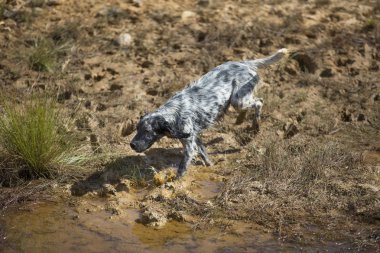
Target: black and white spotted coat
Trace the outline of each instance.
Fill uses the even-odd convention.
[[[138,152],[142,152],[149,148],[154,142],[164,136],[180,139],[184,147],[184,156],[178,168],[178,175],[182,176],[185,172],[194,155],[198,152],[207,166],[212,164],[207,155],[206,150],[202,142],[198,136],[204,130],[208,128],[219,118],[224,114],[230,105],[244,114],[246,110],[255,109],[256,113],[256,120],[260,119],[260,115],[263,102],[261,98],[255,97],[256,88],[259,82],[258,69],[276,62],[282,58],[287,53],[287,49],[281,49],[273,55],[266,58],[248,61],[234,62],[227,62],[215,68],[187,87],[173,96],[164,104],[155,111],[142,117],[137,127],[137,133],[131,142],[131,147]],[[242,121],[241,117],[238,121]]]

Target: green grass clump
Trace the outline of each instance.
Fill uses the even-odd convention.
[[[26,172],[28,176],[43,176],[48,177],[69,171],[68,168],[75,168],[86,160],[86,155],[80,146],[77,145],[73,134],[68,131],[65,125],[66,123],[62,114],[56,107],[54,102],[46,99],[38,99],[34,98],[29,102],[27,102],[22,105],[16,105],[9,103],[4,103],[0,117],[0,146],[8,160],[13,162],[14,170]]]
[[[53,70],[56,65],[58,57],[59,49],[57,49],[53,41],[49,39],[40,38],[35,41],[35,42],[33,46],[30,50],[28,57],[28,62],[30,66],[33,70],[39,71],[43,71],[52,72]]]

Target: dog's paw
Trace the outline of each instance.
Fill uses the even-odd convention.
[[[283,48],[279,50],[278,49],[278,53],[280,53],[285,54],[285,55],[289,53],[289,50],[287,48]]]
[[[205,160],[205,165],[208,166],[213,166],[214,164],[212,161],[208,160],[206,162]]]
[[[258,115],[253,121],[252,125],[252,129],[254,134],[258,134],[260,131],[260,123],[259,125],[260,119],[260,115]]]
[[[177,177],[175,178],[180,179],[186,174],[186,170],[178,170],[177,173]]]

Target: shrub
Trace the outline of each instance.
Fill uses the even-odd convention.
[[[84,151],[83,147],[77,145],[73,134],[68,131],[66,126],[68,122],[62,116],[62,112],[56,108],[55,104],[52,100],[37,98],[32,98],[31,101],[27,102],[22,105],[17,105],[7,102],[3,103],[2,113],[0,115],[0,145],[4,154],[13,165],[11,170],[23,171],[29,176],[45,176],[49,177],[67,171],[67,169],[76,167],[85,161],[88,157]]]

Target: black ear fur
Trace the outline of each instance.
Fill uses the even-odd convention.
[[[170,137],[175,138],[182,139],[190,137],[190,134],[188,133],[184,133],[182,130],[175,127],[164,119],[163,117],[158,117],[157,120],[158,128],[161,133],[165,134],[165,133],[169,135]]]

